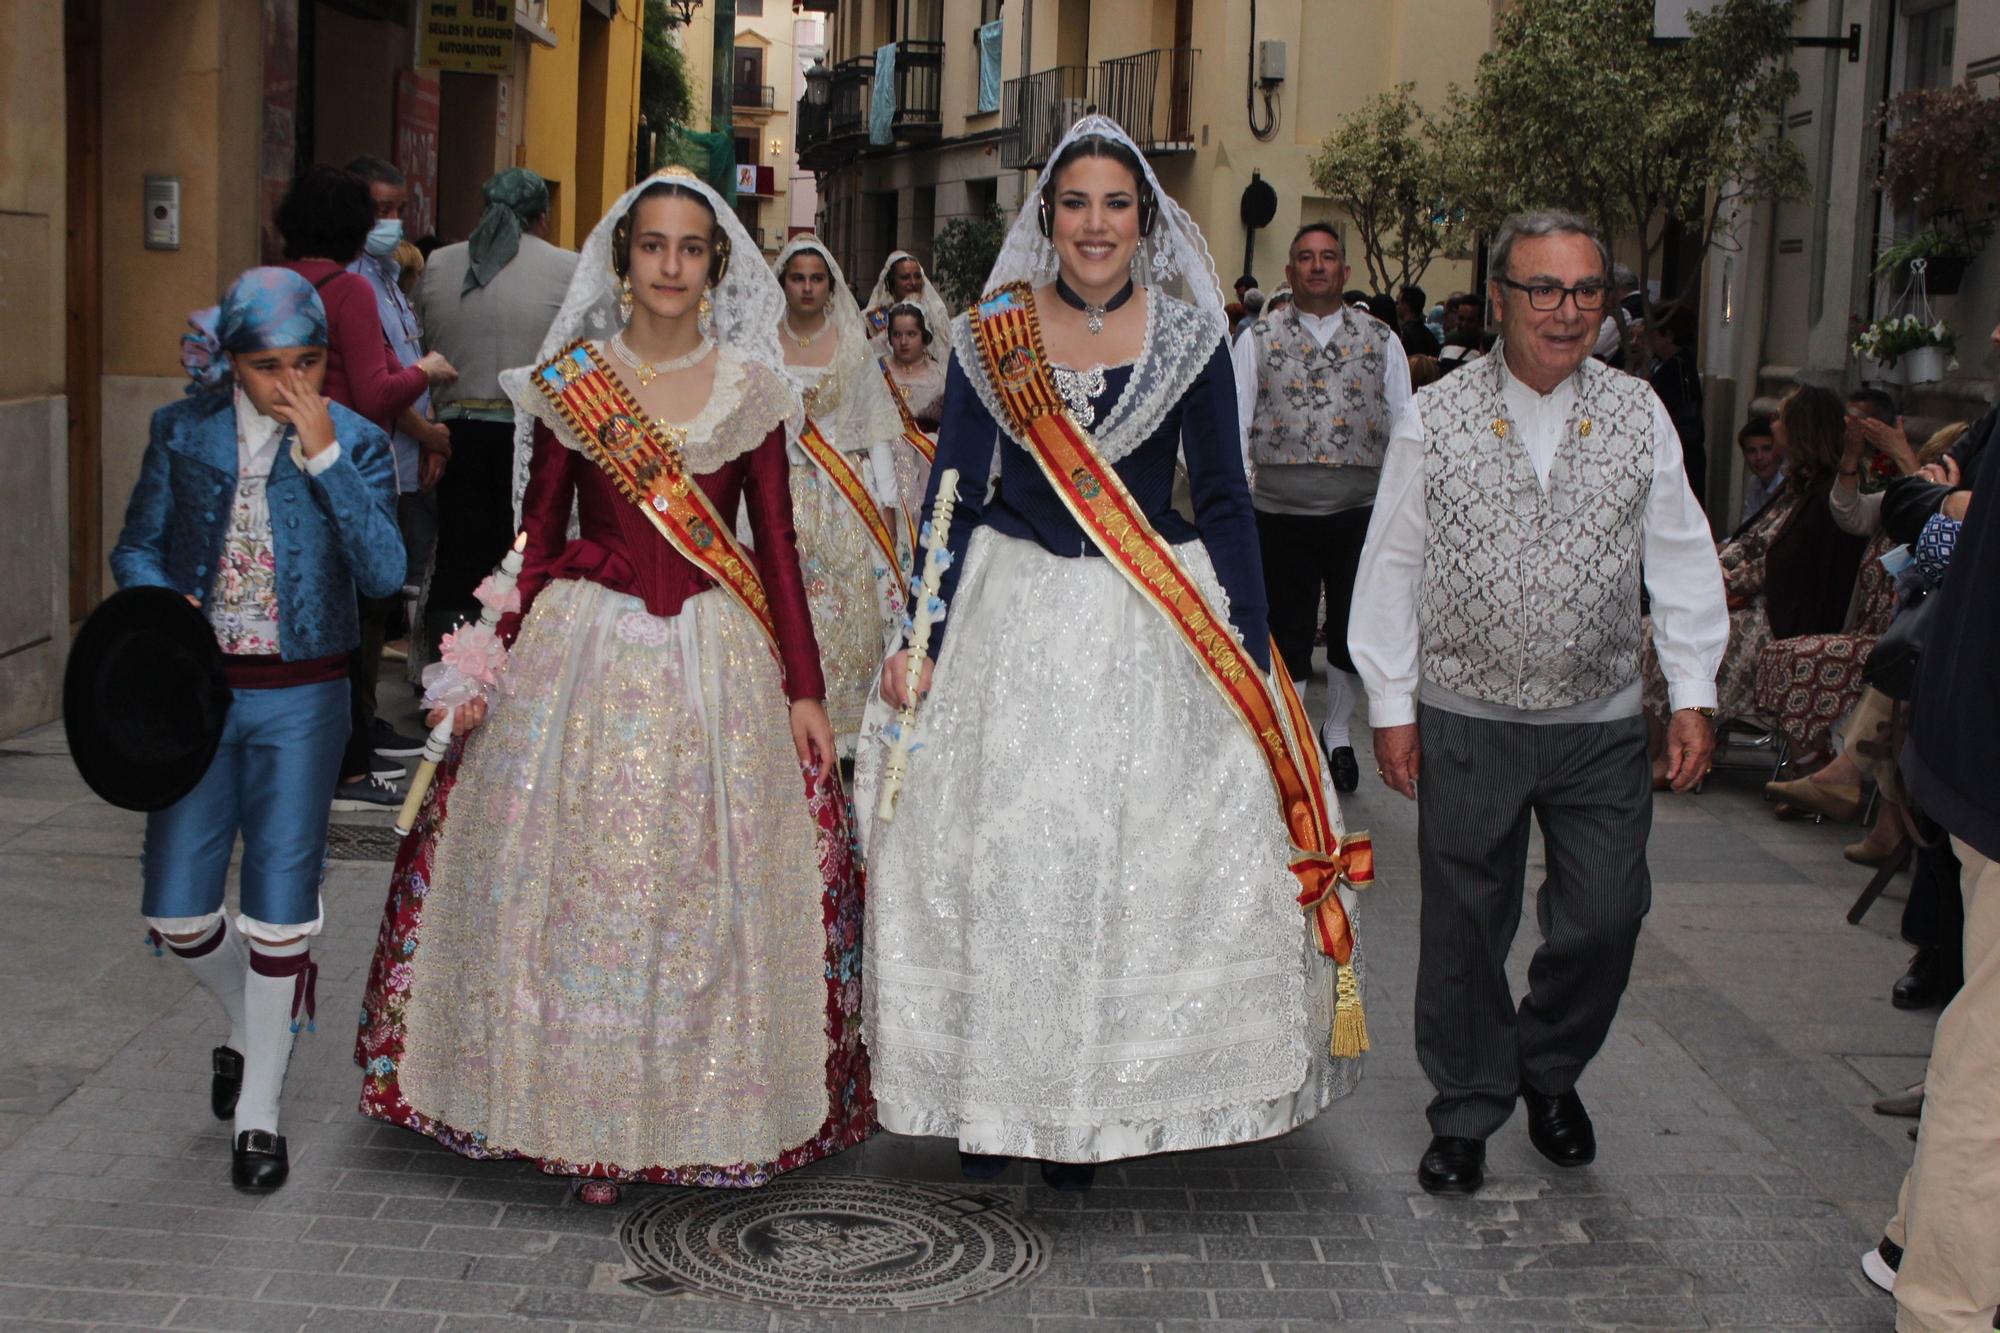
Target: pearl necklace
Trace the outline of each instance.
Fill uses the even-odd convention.
[[[809,335],[801,335],[792,324],[789,309],[780,319],[786,333],[796,344],[801,349],[809,348],[823,336],[831,326],[831,317],[823,315],[820,327]]]
[[[620,361],[633,370],[642,387],[649,385],[659,375],[691,367],[703,361],[716,346],[713,340],[705,337],[689,352],[673,359],[655,364],[644,361],[625,343],[621,332],[612,334],[608,344]]]

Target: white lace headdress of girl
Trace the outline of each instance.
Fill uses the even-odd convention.
[[[733,363],[775,367],[782,361],[776,329],[784,308],[784,297],[774,277],[761,261],[759,249],[734,212],[711,187],[683,169],[669,168],[639,182],[619,197],[585,239],[569,289],[541,345],[536,365],[543,364],[579,338],[606,340],[626,323],[620,301],[621,279],[614,266],[614,234],[644,191],[664,182],[695,192],[706,201],[729,244],[729,254],[721,281],[709,291],[708,333]],[[513,500],[518,524],[532,453],[532,428],[537,415],[546,411],[544,399],[532,382],[533,366],[504,370],[498,379],[515,406]],[[719,368],[716,392],[723,392],[725,381]],[[719,254],[711,262],[724,262]]]
[[[1091,432],[1102,455],[1113,463],[1146,442],[1206,364],[1228,332],[1222,289],[1206,241],[1188,213],[1165,192],[1142,151],[1114,120],[1093,112],[1074,123],[1050,157],[1010,229],[985,287],[988,292],[1016,280],[1036,287],[1055,281],[1059,266],[1052,240],[1042,233],[1039,202],[1053,191],[1056,164],[1073,143],[1094,136],[1123,146],[1140,166],[1142,193],[1149,191],[1156,207],[1151,231],[1141,239],[1133,261],[1133,281],[1149,289],[1146,337],[1127,388]],[[957,358],[994,420],[1007,430],[1006,419],[971,339],[969,313],[952,322],[952,342]],[[1178,283],[1180,296],[1171,298],[1165,288]]]
[[[820,379],[821,385],[835,384],[837,396],[829,404],[825,393],[812,417],[842,452],[857,452],[896,438],[901,432],[900,417],[876,366],[862,313],[839,265],[826,244],[816,236],[804,233],[787,242],[771,266],[775,280],[781,283],[787,265],[796,254],[810,251],[826,264],[831,282],[826,314],[831,333],[840,343]],[[778,320],[773,318],[774,339]]]
[[[928,273],[914,255],[901,249],[890,254],[884,264],[868,303],[868,309],[886,308],[901,302],[913,303],[921,310],[933,339],[934,355],[941,358],[947,345],[943,340],[948,336],[950,318],[948,306]],[[896,265],[905,261],[917,262],[923,277],[921,290],[914,296],[891,296],[890,281]]]

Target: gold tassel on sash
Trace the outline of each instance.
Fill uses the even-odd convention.
[[[1371,1049],[1361,999],[1359,983],[1352,962],[1336,965],[1336,984],[1330,1054],[1335,1058],[1354,1058]]]

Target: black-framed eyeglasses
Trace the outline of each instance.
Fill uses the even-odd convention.
[[[1601,282],[1588,282],[1571,287],[1545,282],[1523,283],[1504,278],[1497,279],[1502,286],[1524,292],[1532,309],[1543,312],[1555,311],[1560,307],[1565,297],[1571,298],[1580,312],[1598,312],[1604,307],[1608,290],[1607,284]]]

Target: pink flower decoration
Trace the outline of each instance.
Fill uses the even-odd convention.
[[[479,624],[462,627],[444,637],[440,645],[440,656],[443,664],[457,671],[462,677],[488,687],[497,686],[499,673],[507,661],[507,650],[490,627]]]
[[[474,590],[475,598],[484,606],[502,615],[517,613],[521,608],[520,594],[516,582],[497,573],[490,573]]]

